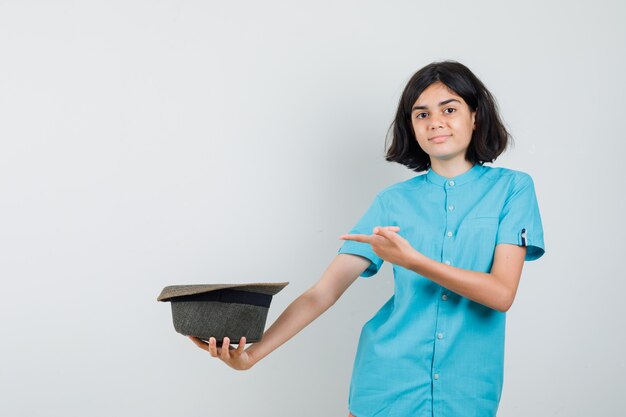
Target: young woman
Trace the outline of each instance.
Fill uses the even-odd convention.
[[[235,369],[248,369],[290,338],[332,306],[357,277],[373,276],[385,261],[392,263],[395,282],[394,296],[363,327],[355,360],[349,398],[349,415],[358,417],[449,416],[495,417],[500,398],[503,376],[505,313],[513,302],[525,260],[536,260],[544,254],[543,231],[532,178],[523,172],[484,166],[484,162],[493,162],[506,148],[510,136],[502,123],[493,97],[478,78],[466,67],[456,61],[435,62],[421,69],[411,78],[403,92],[392,128],[386,160],[400,163],[417,172],[427,172],[382,190],[349,234],[340,237],[345,240],[336,257],[317,283],[294,301],[265,333],[262,340],[246,349],[243,337],[235,350],[226,338],[220,349],[212,337],[208,343],[192,338],[197,345]]]

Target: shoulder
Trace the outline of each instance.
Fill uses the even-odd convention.
[[[530,186],[534,186],[533,179],[528,173],[516,170],[500,167],[485,167],[486,169],[483,178],[487,181],[489,181],[508,184],[510,188],[515,189],[524,188]]]
[[[421,174],[407,180],[398,182],[387,187],[382,190],[377,194],[377,198],[384,200],[392,200],[407,194],[408,193],[413,193],[425,186],[426,182],[425,180],[426,178],[425,174]]]

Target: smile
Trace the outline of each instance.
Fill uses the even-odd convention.
[[[428,139],[429,142],[440,143],[444,142],[449,136],[450,135],[440,135]]]

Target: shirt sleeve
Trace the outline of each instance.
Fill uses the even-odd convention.
[[[525,260],[530,261],[538,259],[544,254],[545,250],[543,231],[541,219],[533,182],[532,178],[525,173],[515,184],[511,193],[508,197],[500,216],[499,226],[497,235],[496,244],[505,243],[528,247],[527,248]]]
[[[379,226],[386,226],[387,216],[380,195],[377,195],[374,201],[353,228],[347,234],[372,234],[374,227]],[[370,244],[359,242],[346,240],[337,252],[340,253],[357,255],[365,258],[369,260],[370,264],[366,270],[360,275],[363,277],[370,277],[376,274],[384,262],[372,249]]]

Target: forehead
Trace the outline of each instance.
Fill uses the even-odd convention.
[[[443,83],[439,82],[435,82],[426,88],[419,96],[413,106],[420,106],[433,107],[438,105],[442,101],[450,99],[456,99],[462,103],[466,103],[463,99]]]

